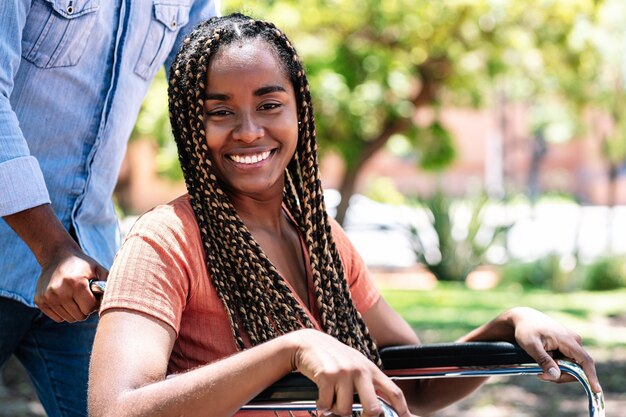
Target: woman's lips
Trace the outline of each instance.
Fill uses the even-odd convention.
[[[234,154],[226,155],[229,159],[239,164],[248,165],[256,164],[265,160],[271,155],[272,151],[264,151],[259,153],[249,154]]]

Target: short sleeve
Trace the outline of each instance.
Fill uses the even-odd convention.
[[[357,310],[362,314],[371,308],[380,298],[380,293],[374,284],[367,268],[363,260],[352,244],[345,232],[341,227],[334,219],[330,219],[331,227],[336,246],[342,260],[345,274],[349,287],[351,296]]]
[[[192,279],[198,266],[198,260],[204,259],[200,253],[199,234],[190,208],[170,203],[170,205],[159,206],[142,216],[134,226],[116,256],[107,281],[107,287],[100,311],[100,315],[109,309],[120,308],[140,312],[161,320],[173,328],[179,334],[181,319],[191,289],[193,285]]]

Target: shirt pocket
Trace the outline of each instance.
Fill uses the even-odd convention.
[[[95,23],[96,13],[99,7],[100,0],[34,0],[28,14],[22,37],[22,57],[38,67],[43,68],[63,67],[76,65],[83,54],[88,40]]]
[[[153,15],[137,62],[134,69],[135,73],[145,80],[152,79],[171,51],[177,36],[179,30],[188,23],[190,7],[186,4],[177,3],[171,0],[157,1],[153,4]]]

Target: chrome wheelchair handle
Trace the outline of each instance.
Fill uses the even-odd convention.
[[[89,282],[89,287],[91,291],[95,296],[99,296],[103,295],[106,289],[106,281],[103,281],[95,279],[90,279]]]
[[[274,403],[251,403],[243,406],[239,411],[244,412],[275,411],[273,412],[284,411],[316,411],[317,407],[314,401],[300,401],[302,402],[294,401],[296,402]],[[397,412],[387,403],[383,400],[379,398],[379,401],[383,412],[380,416],[387,417],[398,417]],[[353,412],[359,412],[363,411],[362,405],[356,402],[353,406]]]
[[[383,416],[388,417],[398,417],[398,415],[396,411],[388,404],[384,401],[380,400],[381,407],[383,410]]]

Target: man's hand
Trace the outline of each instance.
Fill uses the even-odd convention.
[[[37,283],[34,302],[42,311],[53,320],[59,322],[65,321],[72,322],[83,320],[97,308],[98,301],[89,288],[89,279],[107,280],[108,271],[92,259],[82,252],[81,248],[65,229],[57,217],[49,203],[6,216],[3,218],[28,246],[41,266],[42,271]]]
[[[108,274],[107,270],[79,250],[64,251],[51,257],[42,267],[42,272],[37,283],[34,300],[36,305],[51,319],[58,322],[66,321],[73,322],[84,320],[98,307],[98,300],[89,288],[89,279],[105,280]]]

